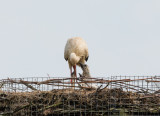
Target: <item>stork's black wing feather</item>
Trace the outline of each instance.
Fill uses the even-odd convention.
[[[88,61],[89,56],[84,59],[87,61]]]
[[[69,58],[65,58],[66,62],[68,59]]]

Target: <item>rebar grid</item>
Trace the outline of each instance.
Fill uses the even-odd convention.
[[[41,77],[19,78],[12,78],[4,79],[0,81],[0,115],[8,115],[15,116],[19,115],[24,116],[76,116],[80,115],[81,116],[137,116],[150,115],[155,116],[160,115],[160,76],[110,76],[112,77],[100,78],[90,78],[84,79],[78,78],[75,86],[71,86],[71,81],[69,80],[75,78],[45,77]]]

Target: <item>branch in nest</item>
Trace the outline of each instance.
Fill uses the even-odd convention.
[[[29,86],[29,82],[21,80],[19,81],[15,81],[11,79],[8,78],[8,80],[12,83],[24,84],[24,85],[33,90],[37,90],[37,89],[30,85]]]
[[[33,90],[37,90],[37,89],[30,85],[26,82],[25,82],[22,80],[20,80],[20,82],[29,88]]]

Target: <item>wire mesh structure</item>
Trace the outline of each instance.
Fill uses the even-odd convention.
[[[90,78],[84,79],[83,77],[76,79],[76,83],[75,86],[71,86],[70,78],[46,77],[14,78],[4,79],[0,81],[0,115],[19,116],[17,115],[24,116],[140,116],[149,115],[156,116],[160,115],[160,76],[110,76],[112,77],[100,78]]]

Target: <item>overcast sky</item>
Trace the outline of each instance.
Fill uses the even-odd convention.
[[[113,75],[160,75],[160,0],[42,0],[1,0],[0,3],[0,78],[15,77],[13,78],[26,77],[40,77],[47,76],[47,72],[50,76],[57,77],[70,77],[68,64],[64,59],[64,47],[68,38],[79,36],[86,40],[89,50],[90,57],[87,63],[90,67],[91,75],[94,77],[107,77]],[[81,72],[80,67],[77,72]]]

